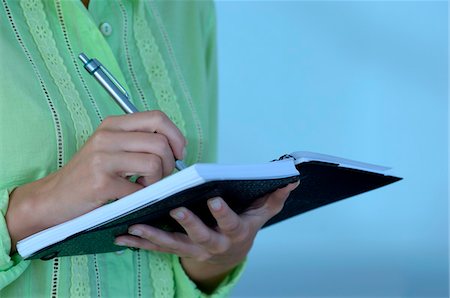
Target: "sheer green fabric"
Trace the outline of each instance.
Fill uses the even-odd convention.
[[[2,297],[80,297],[84,296],[125,297],[199,297],[203,295],[187,277],[176,256],[151,252],[126,250],[119,254],[115,253],[59,258],[48,261],[24,261],[17,254],[10,256],[10,240],[5,220],[10,192],[16,187],[46,176],[65,165],[106,116],[123,113],[95,80],[86,73],[77,57],[82,51],[90,57],[98,58],[128,90],[138,110],[162,109],[178,126],[189,140],[187,164],[199,161],[214,161],[216,152],[216,140],[217,104],[214,7],[211,2],[165,1],[117,1],[91,0],[88,11],[79,0],[68,1],[58,0],[2,0],[0,14],[1,31],[0,114],[0,240],[0,285]],[[226,279],[213,295],[222,296],[227,294],[242,271],[240,266]]]

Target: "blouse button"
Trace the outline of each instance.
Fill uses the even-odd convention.
[[[108,22],[104,22],[100,24],[99,28],[103,35],[106,36],[110,36],[112,32],[112,27]]]

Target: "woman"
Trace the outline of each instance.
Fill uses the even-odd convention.
[[[183,207],[172,210],[170,214],[185,228],[187,234],[169,233],[144,225],[130,226],[129,234],[116,238],[116,244],[141,250],[124,250],[122,254],[113,253],[57,258],[50,261],[23,261],[14,249],[17,241],[34,233],[97,208],[111,199],[129,194],[170,174],[174,168],[174,158],[183,159],[188,163],[214,160],[216,148],[216,89],[215,22],[212,4],[208,2],[96,1],[29,0],[15,1],[3,0],[1,15],[1,59],[2,71],[0,75],[0,206],[3,216],[0,225],[0,283],[2,296],[86,296],[127,297],[138,296],[173,297],[199,297],[206,293],[219,296],[226,295],[242,271],[242,264],[260,227],[281,209],[286,198],[295,185],[290,185],[263,198],[260,205],[241,215],[234,214],[220,197],[208,200],[208,206],[218,223],[217,229],[209,229],[189,210]],[[83,69],[77,57],[81,52],[101,60],[129,92],[134,103],[142,112],[125,116],[99,85]],[[136,184],[126,178],[132,175],[140,176]]]

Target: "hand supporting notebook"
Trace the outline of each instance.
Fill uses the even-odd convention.
[[[296,182],[267,195],[263,196],[260,200],[254,202],[248,211],[238,215],[229,207],[223,199],[219,197],[208,200],[208,207],[218,226],[214,229],[205,225],[201,219],[188,209],[183,207],[172,210],[170,214],[183,228],[187,233],[167,232],[145,224],[138,224],[129,227],[128,231],[130,235],[118,236],[115,243],[119,245],[164,252],[176,254],[181,257],[181,262],[188,275],[200,286],[204,284],[204,289],[211,284],[211,278],[221,280],[230,270],[243,261],[252,246],[256,234],[267,221],[282,210],[283,206],[291,191],[300,184]]]
[[[181,207],[185,207],[194,212],[204,224],[213,229],[217,229],[217,220],[211,213],[207,206],[207,201],[213,197],[221,196],[236,214],[242,214],[255,207],[262,197],[293,182],[301,181],[301,185],[291,192],[283,209],[263,225],[263,228],[305,212],[400,180],[400,178],[383,174],[390,168],[310,152],[295,152],[276,161],[257,164],[230,165],[212,164],[195,164],[166,178],[112,203],[100,207],[86,214],[28,237],[18,243],[18,251],[25,258],[33,258],[49,259],[54,257],[109,252],[122,249],[114,244],[116,237],[127,234],[130,227],[136,224],[150,225],[166,231],[186,233],[185,229],[169,214],[171,210]]]

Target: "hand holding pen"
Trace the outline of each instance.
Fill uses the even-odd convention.
[[[129,114],[133,113],[138,112],[137,108],[130,102],[128,93],[112,75],[96,58],[90,59],[83,53],[79,54],[79,58],[83,63],[86,70],[92,75],[93,75],[100,84],[110,95],[114,100],[122,109],[125,113]],[[175,163],[176,168],[179,170],[186,168],[185,163],[181,160],[176,160]]]
[[[95,60],[90,60],[83,56],[87,64],[87,68],[117,101],[123,102],[120,106],[132,115],[109,116],[105,118],[86,142],[63,167],[43,178],[16,188],[10,197],[7,216],[8,226],[13,251],[18,240],[86,213],[100,207],[114,198],[120,198],[137,191],[171,174],[176,165],[175,159],[183,160],[186,141],[180,130],[176,126],[165,114],[159,111],[150,111],[135,113],[136,109],[131,104],[125,91],[115,84],[111,75]],[[137,183],[129,181],[128,176],[138,176]]]

